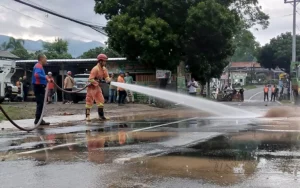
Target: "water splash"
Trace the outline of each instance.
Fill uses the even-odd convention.
[[[194,97],[186,95],[168,91],[142,86],[122,83],[115,82],[111,82],[111,86],[112,85],[126,89],[143,94],[150,96],[156,97],[162,99],[179,104],[177,103],[187,106],[200,110],[208,112],[217,115],[229,118],[230,117],[236,117],[255,118],[260,116],[256,114],[248,111],[236,108],[216,102],[205,99],[198,97]]]

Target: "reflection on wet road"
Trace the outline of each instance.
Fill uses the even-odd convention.
[[[0,132],[0,177],[1,187],[129,187],[221,187],[225,186],[238,187],[295,187],[299,186],[300,152],[300,133],[288,131],[288,129],[277,130],[266,125],[253,126],[249,120],[231,120],[191,118],[185,119],[152,119],[141,121],[108,122],[100,124],[95,122],[89,125],[78,125],[71,127],[60,127],[42,130],[30,134],[18,132]]]

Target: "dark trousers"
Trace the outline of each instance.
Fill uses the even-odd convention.
[[[118,104],[124,103],[124,101],[127,96],[127,95],[126,91],[119,91],[118,90],[119,94]]]
[[[23,98],[24,102],[27,101],[28,94],[28,90],[27,89],[23,89]]]
[[[241,101],[244,101],[244,93],[240,93],[241,99]]]
[[[69,102],[73,101],[72,94],[70,93],[65,93],[65,101],[69,101]],[[72,88],[67,88],[64,90],[68,91],[72,91]]]
[[[189,93],[189,95],[194,96],[196,96],[196,93]]]
[[[38,120],[41,116],[43,108],[44,103],[45,91],[46,86],[44,85],[40,85],[34,84],[34,92],[36,100],[37,107],[36,108],[36,117]]]
[[[115,97],[116,93],[116,89],[109,89],[109,101],[110,103],[114,103],[116,100],[116,95]]]
[[[269,100],[269,98],[268,93],[264,93],[264,101],[266,101],[266,98],[268,102]]]
[[[277,94],[273,93],[271,95],[271,102],[272,100],[275,101],[276,95]]]

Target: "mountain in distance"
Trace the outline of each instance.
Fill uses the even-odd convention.
[[[103,43],[95,41],[90,42],[86,42],[78,40],[68,39],[63,39],[68,41],[68,51],[74,58],[78,57],[88,50],[98,47],[104,47],[105,45]],[[44,49],[43,48],[43,42],[45,41],[40,40],[36,41],[30,40],[23,40],[25,41],[24,46],[25,49],[32,53],[33,52]],[[9,36],[1,35],[0,36],[0,46],[3,42],[7,42],[8,41],[10,37]]]

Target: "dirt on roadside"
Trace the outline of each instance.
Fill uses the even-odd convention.
[[[131,120],[129,119],[141,120],[149,118],[179,118],[207,116],[207,113],[181,107],[173,109],[165,109],[143,104],[126,104],[123,106],[119,106],[116,104],[105,104],[104,110],[107,116],[113,117],[117,120]],[[54,104],[50,104],[46,106],[45,117],[54,116],[85,115],[85,103],[75,104],[68,104],[56,103]],[[29,119],[34,117],[35,107],[36,109],[36,103],[24,103],[15,103],[3,104],[6,108],[15,109],[14,112],[12,112],[8,115],[16,114],[19,110],[19,114],[20,113],[25,110],[33,113],[26,115],[31,117],[16,116],[17,118],[11,117],[14,119]],[[91,112],[97,112],[97,107],[95,104]]]

